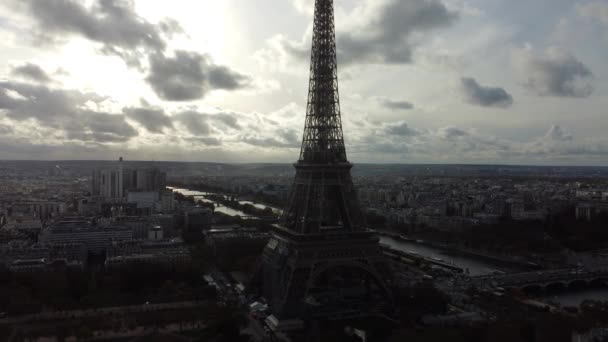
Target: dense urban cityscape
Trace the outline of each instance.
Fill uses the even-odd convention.
[[[117,339],[149,333],[222,336],[223,340],[251,339],[261,341],[285,338],[286,331],[272,330],[265,321],[269,312],[263,298],[248,291],[261,251],[268,242],[270,226],[277,221],[290,188],[290,165],[237,165],[193,163],[134,162],[119,160],[111,162],[1,162],[0,218],[2,277],[2,333],[6,339],[52,336]],[[590,168],[576,178],[568,168],[481,166],[425,166],[363,165],[355,167],[354,180],[368,226],[381,234],[381,246],[393,273],[392,286],[399,314],[387,321],[347,319],[358,334],[367,334],[369,340],[413,339],[411,328],[427,340],[477,336],[500,340],[525,340],[520,334],[535,334],[541,340],[566,340],[564,336],[603,336],[607,317],[602,302],[608,299],[605,283],[608,260],[606,224],[608,216],[608,179],[605,168]],[[348,339],[343,330],[326,328],[315,332],[325,340]],[[389,325],[393,336],[378,336]]]

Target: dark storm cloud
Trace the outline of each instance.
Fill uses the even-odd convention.
[[[151,133],[163,133],[163,128],[172,128],[173,124],[170,117],[166,114],[164,110],[160,109],[146,108],[126,108],[122,110],[129,118],[135,120],[144,127]]]
[[[388,125],[384,130],[385,132],[390,135],[403,136],[415,136],[419,134],[419,132],[418,131],[414,129],[409,127],[407,123],[403,122],[398,122]]]
[[[372,63],[403,64],[411,62],[413,51],[417,43],[413,41],[412,35],[427,32],[452,25],[457,20],[457,14],[449,10],[442,2],[435,0],[377,0],[367,4],[359,11],[357,20],[359,24],[341,32],[338,27],[337,38],[338,58],[342,65],[353,63]],[[310,59],[309,47],[301,44],[286,40],[282,40],[281,45],[285,52],[299,59]]]
[[[409,110],[414,108],[413,104],[407,101],[394,100],[388,99],[381,99],[380,102],[383,106],[389,109],[394,110]]]
[[[174,57],[166,57],[161,54],[154,54],[149,57],[150,72],[146,80],[161,99],[171,101],[190,101],[203,98],[210,91],[216,89],[233,90],[245,87],[251,81],[248,77],[231,70],[226,67],[213,64],[208,56],[186,51],[176,51]]]
[[[52,89],[45,86],[10,82],[0,82],[0,110],[5,110],[8,118],[17,121],[24,121],[32,119],[38,122],[41,126],[63,131],[69,139],[102,142],[111,142],[126,141],[138,135],[137,131],[125,121],[125,116],[95,111],[86,108],[89,103],[99,104],[106,99],[94,93],[84,93],[76,91]]]
[[[538,56],[529,51],[525,51],[519,54],[517,61],[521,70],[525,86],[541,96],[571,97],[582,98],[590,96],[593,92],[592,79],[593,75],[590,69],[584,64],[572,55],[562,51],[550,50],[546,55]]]
[[[461,88],[468,102],[475,105],[485,107],[492,107],[507,108],[513,105],[513,98],[505,89],[498,87],[488,87],[480,85],[474,78],[461,78]]]
[[[29,63],[24,64],[11,68],[11,75],[42,83],[46,83],[51,81],[51,79],[45,71],[39,66],[35,64]]]

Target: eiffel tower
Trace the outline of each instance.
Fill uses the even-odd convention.
[[[348,162],[343,135],[339,100],[333,0],[316,0],[307,109],[303,139],[299,161],[294,164],[296,172],[288,202],[278,224],[273,226],[272,236],[262,255],[261,273],[262,291],[269,304],[272,314],[280,320],[310,317],[344,317],[384,309],[391,296],[387,281],[387,270],[377,234],[366,229],[350,173],[353,164]]]

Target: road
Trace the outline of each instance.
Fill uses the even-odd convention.
[[[9,317],[0,319],[0,324],[5,325],[18,324],[39,321],[58,319],[86,317],[94,317],[112,314],[116,314],[135,313],[157,311],[176,309],[181,309],[196,308],[210,303],[207,301],[189,301],[185,302],[179,302],[156,304],[146,304],[126,306],[101,308],[82,310],[59,311]]]

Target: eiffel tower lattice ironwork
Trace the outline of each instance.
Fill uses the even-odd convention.
[[[308,100],[304,132],[300,157],[295,165],[296,173],[289,198],[279,223],[274,226],[271,238],[263,253],[259,276],[262,283],[262,291],[269,303],[272,314],[281,319],[300,318],[312,315],[337,317],[378,309],[385,309],[390,299],[390,291],[387,285],[387,269],[377,234],[366,229],[350,172],[352,166],[347,159],[342,127],[339,96],[333,0],[316,0],[315,7]]]
[[[312,47],[308,101],[304,133],[299,161],[296,165],[296,175],[288,205],[282,217],[283,224],[286,228],[302,233],[316,233],[327,227],[343,227],[348,230],[360,230],[362,218],[350,174],[351,165],[347,160],[342,128],[338,87],[338,74],[334,22],[333,1],[320,0],[316,2]]]

